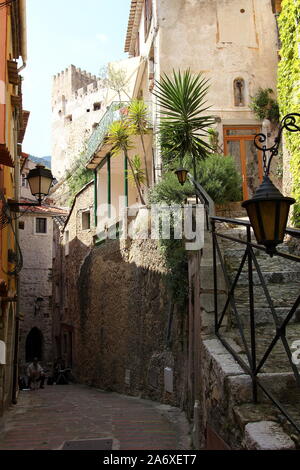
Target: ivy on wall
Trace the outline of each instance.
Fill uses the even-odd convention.
[[[282,11],[278,20],[280,36],[282,47],[280,52],[281,60],[279,64],[278,75],[278,98],[281,116],[290,113],[300,113],[300,11],[300,0],[282,0]],[[292,176],[292,194],[296,201],[293,212],[293,222],[295,226],[300,227],[300,132],[291,133],[286,131],[285,138],[287,148],[291,156],[290,165],[290,169]]]

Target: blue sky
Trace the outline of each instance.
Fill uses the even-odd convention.
[[[23,85],[23,107],[31,112],[28,125],[23,144],[23,151],[40,157],[51,154],[51,97],[52,77],[72,64],[97,76],[101,67],[110,61],[123,59],[128,56],[123,51],[131,0],[27,0],[27,43],[28,55],[27,66],[21,73],[24,78]]]

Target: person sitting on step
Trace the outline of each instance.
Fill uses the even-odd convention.
[[[38,387],[38,382],[40,382],[40,387],[38,388],[44,388],[45,375],[43,369],[39,363],[38,362],[38,358],[35,357],[32,363],[28,366],[27,370],[28,380],[28,387],[31,389],[36,390]],[[33,383],[33,387],[32,389],[32,385]]]

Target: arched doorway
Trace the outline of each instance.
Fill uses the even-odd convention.
[[[31,329],[31,330],[27,336],[26,341],[26,362],[30,362],[37,356],[38,360],[42,360],[43,350],[43,336],[41,332],[38,328],[35,327]]]

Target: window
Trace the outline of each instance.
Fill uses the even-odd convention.
[[[96,111],[101,109],[101,102],[95,102],[93,105],[93,110]]]
[[[36,233],[47,233],[47,219],[45,218],[36,218]]]
[[[19,228],[20,230],[24,230],[25,226],[25,222],[23,221],[19,221]]]
[[[145,0],[144,15],[145,15],[144,22],[145,40],[145,42],[147,38],[150,30],[150,28],[152,17],[152,0]]]
[[[272,7],[273,13],[277,14],[280,13],[282,8],[281,3],[282,0],[272,0]]]
[[[82,213],[82,230],[86,230],[90,229],[90,211],[86,211]]]
[[[243,79],[242,78],[239,78],[235,79],[233,84],[234,92],[234,105],[237,106],[245,106],[245,83]]]
[[[26,174],[22,174],[22,187],[26,187],[28,186],[27,177],[26,179]]]

